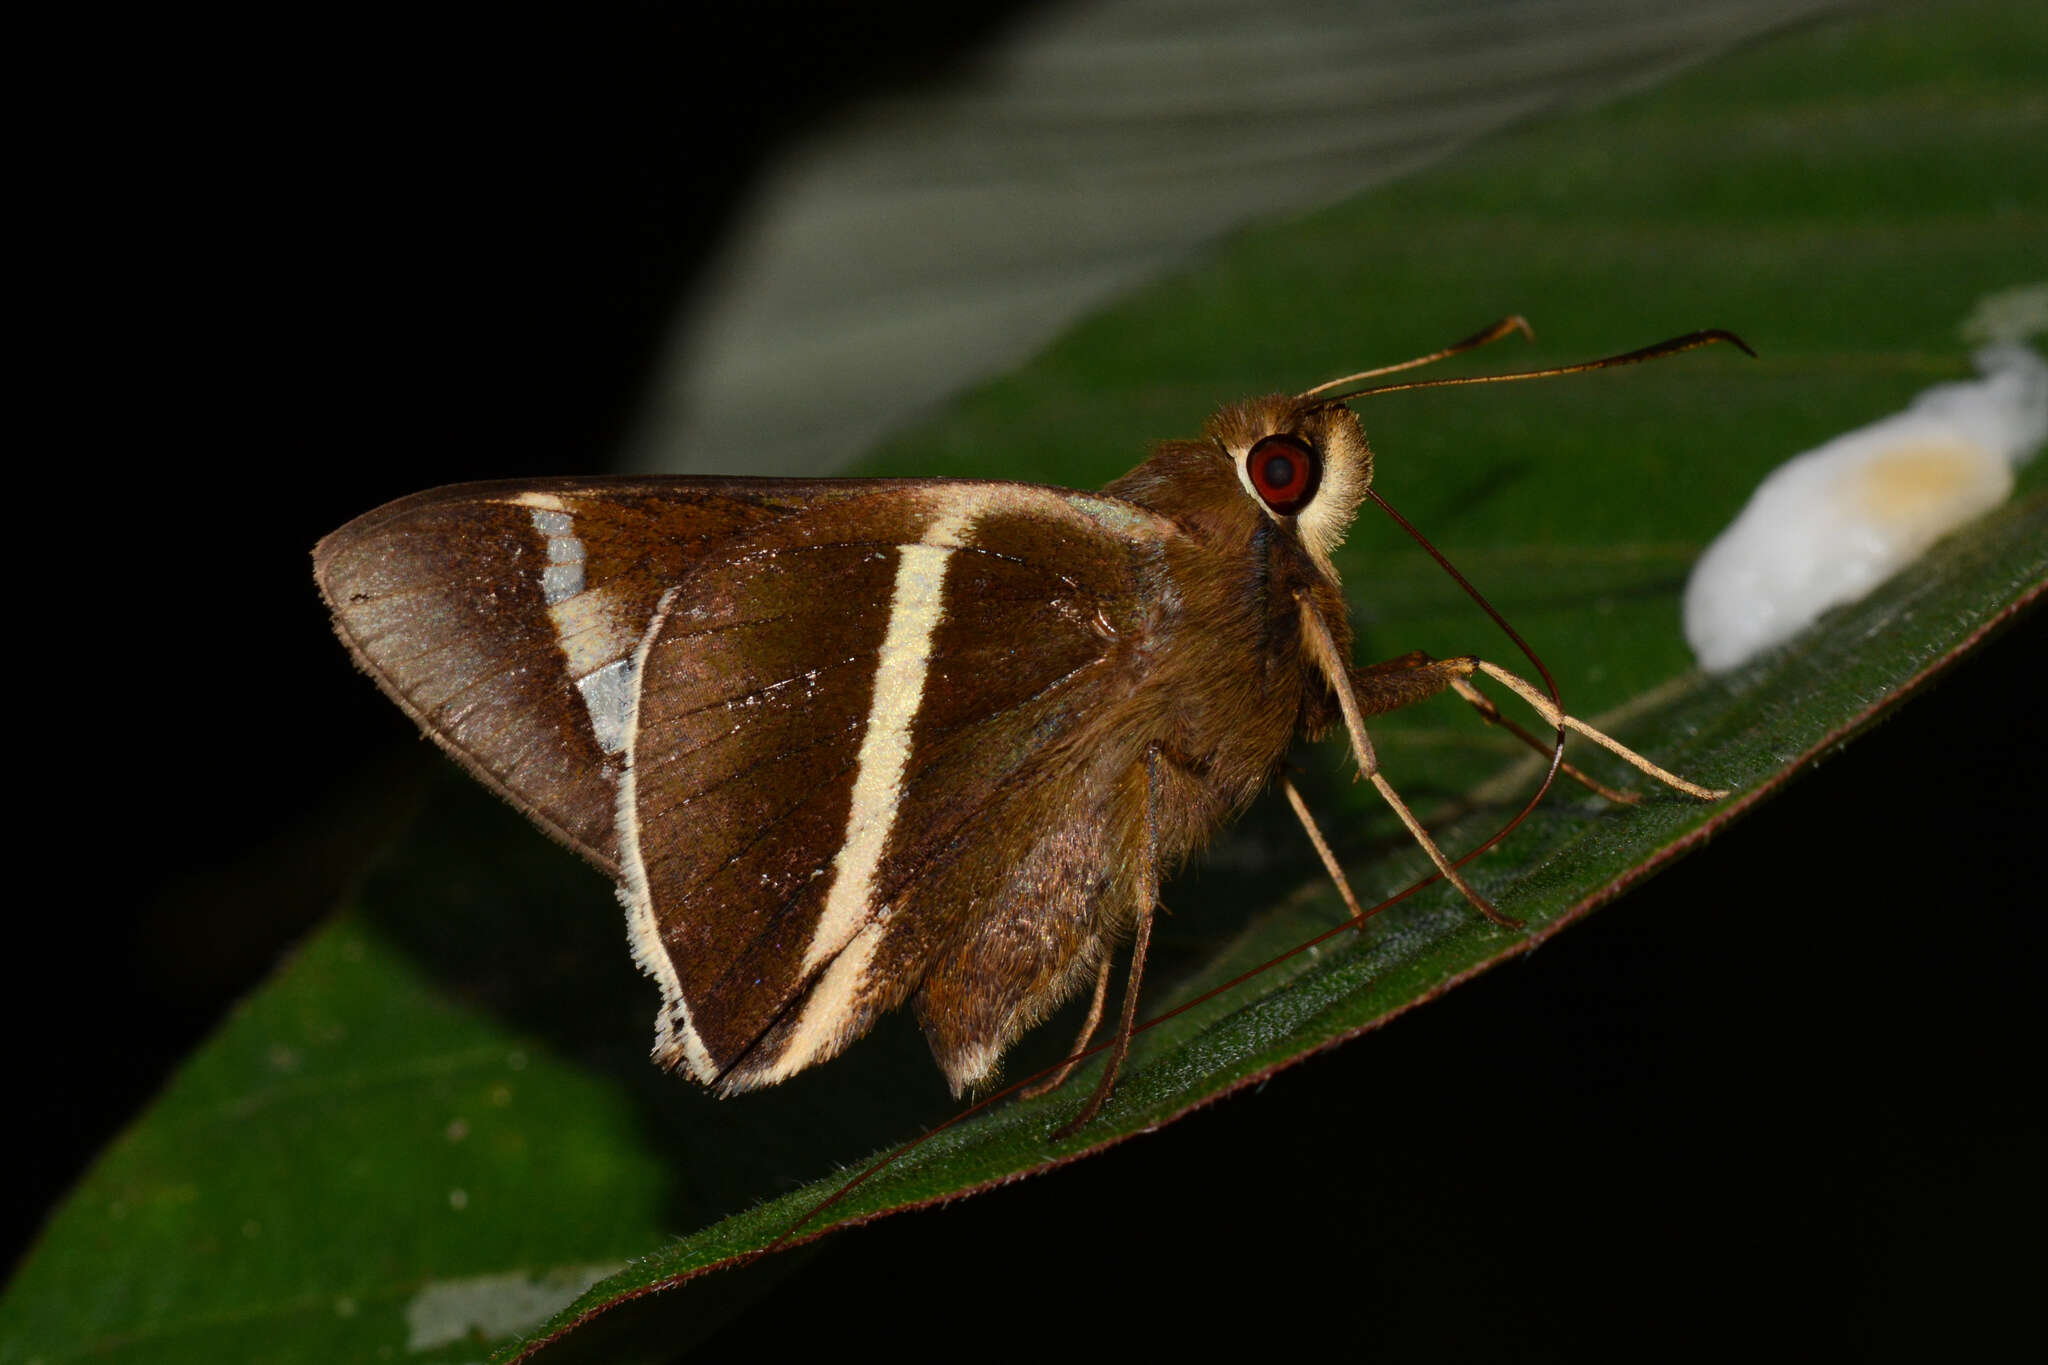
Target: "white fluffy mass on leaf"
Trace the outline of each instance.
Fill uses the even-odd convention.
[[[1953,530],[2002,503],[2012,492],[2016,470],[2048,439],[2048,364],[2024,345],[2001,345],[1978,351],[1973,357],[1982,378],[1928,388],[1905,410],[1831,440],[1783,464],[1764,480],[1732,525],[1711,544],[1695,567],[1683,598],[1685,636],[1707,671],[1726,671],[1803,630],[1828,609],[1857,600]]]

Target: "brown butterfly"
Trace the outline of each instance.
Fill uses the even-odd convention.
[[[1590,735],[1666,783],[1706,800],[1718,796],[1650,765],[1493,664],[1414,653],[1364,668],[1350,664],[1351,628],[1331,556],[1370,489],[1374,456],[1348,401],[1416,383],[1335,390],[1475,347],[1525,325],[1511,318],[1435,355],[1220,409],[1197,440],[1171,442],[1099,493],[993,481],[608,478],[465,484],[403,498],[353,521],[316,547],[315,573],[344,643],[387,694],[464,767],[617,882],[636,961],[661,987],[654,1057],[727,1095],[773,1084],[836,1054],[908,999],[955,1093],[988,1082],[1008,1044],[1081,989],[1093,991],[1082,1046],[1099,1026],[1117,944],[1134,942],[1117,1047],[1081,1122],[1107,1097],[1129,1036],[1160,881],[1272,781],[1292,740],[1344,725],[1360,765],[1445,875],[1484,913],[1507,921],[1464,882],[1376,768],[1364,721],[1451,689],[1500,720],[1469,680],[1482,671],[1525,697],[1550,724]],[[1449,383],[1521,378],[1632,362],[1736,337],[1705,332],[1581,366]],[[1340,888],[1343,877],[1296,792],[1281,783]]]

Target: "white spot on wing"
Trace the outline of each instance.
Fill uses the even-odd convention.
[[[529,509],[533,527],[545,540],[548,561],[541,571],[541,587],[558,643],[568,660],[568,670],[584,700],[598,745],[608,753],[621,753],[625,745],[626,715],[632,697],[634,673],[631,651],[637,640],[610,593],[586,591],[587,548],[575,530],[574,516],[568,504],[553,495],[526,492],[512,501]]]
[[[550,607],[583,591],[586,551],[583,542],[573,532],[573,517],[556,502],[554,506],[534,506],[531,515],[534,526],[547,540],[548,562],[541,575],[544,599]]]
[[[1684,595],[1684,631],[1704,668],[1725,671],[1802,631],[1827,609],[1857,600],[1959,526],[1989,511],[2011,495],[2015,467],[2030,458],[2048,436],[2048,365],[2024,346],[2002,346],[1978,352],[1979,381],[1939,385],[1920,394],[1908,409],[1836,438],[1785,463],[1766,478],[1732,525],[1716,539],[1697,563]]]
[[[584,588],[584,577],[583,566],[580,562],[570,563],[551,563],[542,573],[542,583],[545,601],[552,605],[582,592]]]
[[[633,703],[635,679],[634,660],[619,659],[580,678],[577,684],[588,709],[598,743],[608,753],[622,753],[626,744],[627,714]]]

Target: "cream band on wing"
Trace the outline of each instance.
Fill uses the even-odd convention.
[[[622,725],[627,761],[619,779],[616,813],[621,880],[617,892],[628,913],[629,939],[635,964],[659,984],[663,1004],[657,1018],[654,1056],[668,1064],[682,1063],[699,1082],[711,1084],[719,1072],[694,1025],[674,964],[662,939],[647,882],[640,841],[635,771],[631,756],[638,730],[638,690],[628,689]],[[672,588],[660,598],[652,618],[629,663],[632,677],[638,677],[676,591]]]
[[[881,938],[888,910],[874,908],[874,879],[895,824],[911,742],[929,668],[931,646],[945,613],[943,594],[948,563],[986,498],[978,493],[965,493],[945,500],[917,544],[900,547],[887,631],[879,653],[868,717],[859,753],[845,838],[834,862],[834,880],[802,964],[806,974],[829,960],[831,965],[813,988],[788,1041],[762,1080],[778,1080],[811,1064],[830,1049],[852,1015],[864,985],[867,965]]]
[[[586,547],[575,531],[573,515],[567,503],[553,495],[529,493],[514,500],[529,509],[535,530],[546,539],[548,561],[541,574],[543,596],[559,645],[568,659],[569,673],[583,699],[598,745],[609,754],[622,753],[625,747],[627,714],[636,687],[632,652],[638,638],[618,610],[611,594],[586,586]]]

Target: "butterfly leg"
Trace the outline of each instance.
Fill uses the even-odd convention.
[[[1097,972],[1092,998],[1085,1021],[1066,1061],[1048,1078],[1024,1087],[1019,1093],[1026,1099],[1039,1097],[1061,1087],[1079,1065],[1100,1023],[1104,1010],[1114,959],[1113,952],[1105,951]]]
[[[1728,790],[1707,788],[1671,773],[1594,727],[1577,718],[1561,712],[1549,698],[1532,684],[1500,667],[1484,660],[1477,660],[1476,669],[1518,695],[1549,724],[1573,730],[1608,749],[1649,776],[1669,787],[1703,801],[1719,800],[1729,794]]]
[[[1413,651],[1394,659],[1352,671],[1352,681],[1363,715],[1377,715],[1425,700],[1448,688],[1469,703],[1487,724],[1499,726],[1546,759],[1554,747],[1503,715],[1495,704],[1467,680],[1483,665],[1474,655],[1439,661],[1423,651]],[[1636,804],[1637,796],[1608,787],[1567,761],[1562,763],[1559,771],[1607,800],[1622,804]]]
[[[1052,1134],[1054,1141],[1066,1138],[1095,1117],[1112,1093],[1135,1030],[1138,999],[1158,894],[1158,825],[1162,779],[1160,746],[1153,744],[1146,751],[1147,796],[1144,822],[1145,842],[1137,857],[1136,928],[1120,1022],[1102,1077],[1077,1116]]]
[[[1442,875],[1486,918],[1504,927],[1519,927],[1522,922],[1501,912],[1475,890],[1458,871],[1380,771],[1364,726],[1364,712],[1352,669],[1339,653],[1327,626],[1305,593],[1297,597],[1306,643],[1337,698],[1360,775],[1371,782]],[[1384,679],[1369,669],[1358,672],[1383,693],[1391,677],[1398,692],[1401,669],[1389,668]],[[1433,694],[1431,690],[1423,690],[1404,700],[1381,706],[1381,712]]]
[[[1306,803],[1292,782],[1283,775],[1281,785],[1285,796],[1304,828],[1327,872],[1335,884],[1358,926],[1362,928],[1366,917],[1364,910],[1352,891],[1337,859],[1313,818]]]

